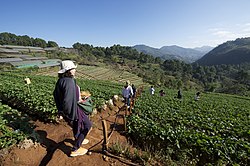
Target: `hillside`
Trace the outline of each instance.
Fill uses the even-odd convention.
[[[147,83],[143,82],[143,79],[134,74],[131,73],[127,71],[121,69],[117,70],[108,67],[102,66],[104,67],[98,66],[78,65],[77,68],[77,78],[81,79],[96,80],[100,80],[109,81],[115,83],[122,84],[126,82],[128,80],[130,80],[131,83],[137,86],[148,85]],[[49,69],[44,69],[37,72],[36,71],[36,75],[42,75],[53,76],[57,76],[58,68],[51,68]]]
[[[43,45],[21,46],[17,43],[12,42],[18,40],[26,41],[24,37],[8,34],[3,34],[9,36],[9,40],[2,41],[2,44],[12,44],[10,45],[2,45],[2,49],[0,49],[0,54],[2,58],[3,65],[0,65],[1,70],[9,69],[5,62],[15,59],[19,57],[18,61],[25,58],[30,55],[32,59],[40,57],[57,60],[57,59],[61,60],[70,59],[74,61],[79,65],[86,65],[90,67],[82,70],[81,76],[88,78],[91,78],[93,73],[90,72],[96,70],[89,66],[93,66],[99,68],[95,80],[106,78],[113,81],[122,82],[129,78],[134,84],[141,85],[133,80],[139,78],[139,82],[143,81],[155,86],[167,87],[170,88],[197,89],[205,91],[226,93],[250,96],[250,70],[249,63],[245,63],[241,65],[232,65],[206,66],[202,66],[196,63],[187,63],[182,60],[184,58],[173,54],[187,54],[192,55],[192,51],[176,46],[171,46],[171,51],[169,54],[164,54],[171,59],[163,60],[162,50],[169,50],[170,47],[162,47],[161,49],[157,49],[142,45],[138,45],[139,49],[144,49],[144,52],[149,52],[156,53],[157,57],[138,51],[132,47],[127,46],[115,45],[108,47],[97,47],[87,44],[76,43],[72,45],[72,48],[50,47],[43,47]],[[244,45],[244,47],[237,47],[238,49],[231,50],[231,55],[236,54],[241,54],[236,58],[232,60],[236,62],[240,59],[244,59],[245,57],[239,58],[242,54],[248,51],[248,41],[237,40],[239,45]],[[36,68],[48,67],[52,65],[58,65],[58,63],[50,64],[46,64],[47,61],[41,60],[42,65],[35,64],[31,65]],[[219,55],[225,52],[230,42],[229,42],[219,49],[217,47],[216,49]],[[197,51],[204,52],[209,51],[209,47],[193,48]],[[126,76],[124,78],[120,77],[121,73],[127,75],[126,72],[135,74],[133,76]],[[17,68],[18,66],[10,62],[11,67]],[[214,56],[218,56],[216,52]],[[221,60],[225,60],[223,56]],[[31,64],[29,61],[29,67]]]
[[[204,56],[200,59],[196,61],[199,65],[212,65],[231,64],[240,64],[248,62],[250,62],[250,38],[240,38],[233,41],[228,41],[218,46]]]

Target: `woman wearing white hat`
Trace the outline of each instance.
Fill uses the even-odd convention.
[[[80,97],[80,88],[76,83],[74,78],[76,71],[77,66],[71,61],[70,60],[66,60],[61,62],[61,68],[58,72],[59,79],[58,80],[55,87],[54,94],[53,92],[55,102],[57,107],[59,116],[63,117],[69,124],[73,129],[73,133],[75,138],[75,144],[72,149],[70,156],[75,156],[82,155],[86,154],[88,150],[84,148],[81,147],[81,144],[87,143],[89,141],[85,138],[90,129],[92,125],[87,115],[82,111],[81,111],[77,105],[77,103]]]

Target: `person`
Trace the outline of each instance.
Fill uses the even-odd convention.
[[[182,99],[182,94],[180,88],[177,93],[177,97],[178,99]]]
[[[165,94],[164,90],[160,90],[159,93],[160,96],[165,96]]]
[[[150,94],[153,95],[154,95],[155,90],[153,86],[151,86],[149,90]]]
[[[195,101],[198,101],[200,98],[200,92],[197,92],[195,96]]]
[[[130,106],[130,100],[133,95],[133,90],[131,86],[130,85],[130,81],[128,81],[130,80],[126,81],[125,85],[122,91],[122,95],[124,99],[125,105],[126,106],[129,108]]]
[[[132,84],[133,96],[131,97],[135,98],[136,96],[137,89],[136,88],[134,84]]]
[[[91,128],[92,125],[87,115],[78,107],[77,103],[80,99],[80,88],[76,83],[75,79],[74,79],[76,71],[77,66],[73,63],[74,62],[69,60],[65,60],[61,62],[61,68],[58,72],[58,78],[53,94],[56,105],[58,111],[58,115],[64,119],[72,127],[73,133],[75,140],[75,142],[71,151],[70,156],[72,157],[86,154],[89,151],[86,149],[81,147],[82,144],[85,144],[89,142],[89,141],[85,138]]]

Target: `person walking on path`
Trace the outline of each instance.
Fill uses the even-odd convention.
[[[133,91],[132,87],[130,85],[130,81],[126,81],[126,83],[122,91],[122,95],[124,99],[125,105],[126,106],[129,108],[130,106],[130,102],[131,98],[133,95],[134,94]]]
[[[53,94],[56,105],[58,111],[58,115],[61,117],[72,127],[75,140],[70,156],[72,156],[72,157],[86,154],[88,150],[84,148],[81,147],[82,144],[85,144],[89,142],[85,138],[91,128],[92,125],[87,115],[78,107],[77,102],[79,101],[80,97],[80,88],[76,83],[75,79],[74,79],[76,71],[76,67],[77,67],[73,62],[69,60],[66,60],[61,62],[61,70],[58,71],[58,75],[59,77],[55,86],[55,88]]]

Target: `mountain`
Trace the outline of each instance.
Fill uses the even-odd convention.
[[[164,60],[173,59],[184,61],[187,63],[191,63],[196,61],[196,60],[200,58],[213,48],[208,46],[204,47],[196,48],[195,49],[187,48],[180,47],[175,45],[171,46],[164,46],[159,49],[151,47],[144,45],[136,45],[132,47],[140,52],[151,55],[155,57],[159,57]]]
[[[161,51],[167,53],[179,56],[186,62],[191,63],[197,60],[198,59],[199,59],[209,51],[205,51],[204,48],[201,52],[197,47],[197,49],[187,48],[180,47],[175,45],[172,46],[164,46],[160,48]]]
[[[240,64],[246,62],[250,62],[250,37],[246,38],[239,38],[233,41],[228,41],[218,46],[198,60],[195,62],[201,65],[211,65],[230,64]]]
[[[192,49],[205,53],[207,53],[213,49],[215,47],[207,46],[204,46],[200,47],[196,47]]]
[[[143,53],[151,55],[155,57],[162,57],[164,55],[159,49],[151,47],[144,45],[136,45],[131,48],[133,48],[137,50],[139,52],[143,52]]]

